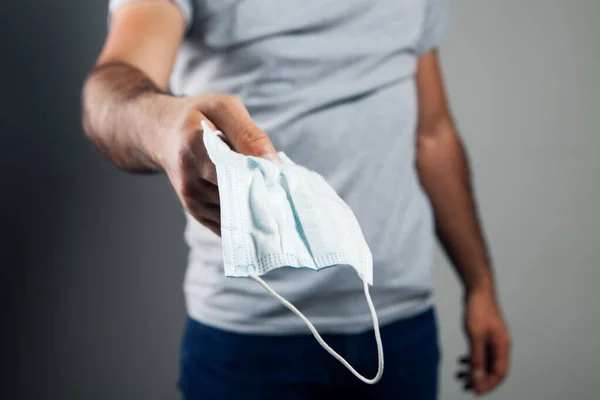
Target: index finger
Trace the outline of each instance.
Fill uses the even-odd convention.
[[[247,110],[241,101],[233,96],[223,95],[216,95],[208,100],[206,106],[201,110],[226,136],[232,145],[234,150],[242,154],[265,158],[274,161],[280,161],[277,153],[268,135],[261,129],[256,124],[251,118]]]

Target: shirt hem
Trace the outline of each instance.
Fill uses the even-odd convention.
[[[204,310],[188,305],[187,310],[188,317],[208,326],[226,331],[243,334],[257,334],[278,336],[283,335],[311,334],[308,328],[301,319],[290,312],[290,318],[296,318],[297,322],[290,324],[288,317],[272,322],[261,318],[255,322],[245,321],[236,322],[224,320],[208,310]],[[373,324],[371,314],[363,314],[350,321],[346,318],[335,318],[326,317],[327,323],[320,322],[318,318],[309,318],[321,334],[358,334],[373,330]],[[382,327],[400,320],[410,318],[428,310],[434,306],[434,299],[432,295],[425,299],[408,303],[403,302],[395,306],[385,308],[381,310],[376,309],[379,325]]]

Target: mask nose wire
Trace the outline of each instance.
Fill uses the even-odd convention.
[[[367,281],[363,280],[364,291],[371,314],[373,322],[375,337],[377,346],[378,362],[378,370],[375,376],[371,379],[366,378],[358,372],[338,353],[328,345],[311,322],[292,304],[280,295],[260,277],[257,275],[252,274],[248,276],[253,279],[269,292],[269,294],[303,320],[312,333],[315,338],[322,347],[341,363],[360,380],[368,384],[374,384],[380,380],[383,373],[384,365],[383,351],[381,338],[378,320],[372,300],[370,295]]]

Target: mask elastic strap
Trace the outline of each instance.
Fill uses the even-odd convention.
[[[365,296],[372,316],[378,356],[378,371],[374,378],[370,379],[366,378],[359,373],[339,354],[326,343],[320,335],[314,326],[298,309],[269,286],[263,279],[256,275],[250,275],[249,277],[255,280],[262,286],[277,300],[303,320],[321,346],[340,362],[358,378],[362,381],[368,384],[373,384],[379,381],[383,373],[384,365],[383,352],[378,320],[372,300],[369,292],[368,283],[363,280]]]

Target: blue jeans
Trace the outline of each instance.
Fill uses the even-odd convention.
[[[252,400],[296,400],[331,399],[344,396],[368,399],[387,399],[432,400],[437,399],[439,352],[435,311],[431,309],[418,315],[381,327],[385,365],[382,379],[374,385],[364,384],[321,347],[310,333],[305,335],[279,336],[241,334],[225,331],[204,325],[193,319],[188,319],[181,347],[181,370],[179,386],[185,400],[212,400],[229,399]],[[373,331],[350,335],[323,335],[324,339],[362,374],[369,378],[375,375],[377,367],[377,354]]]

